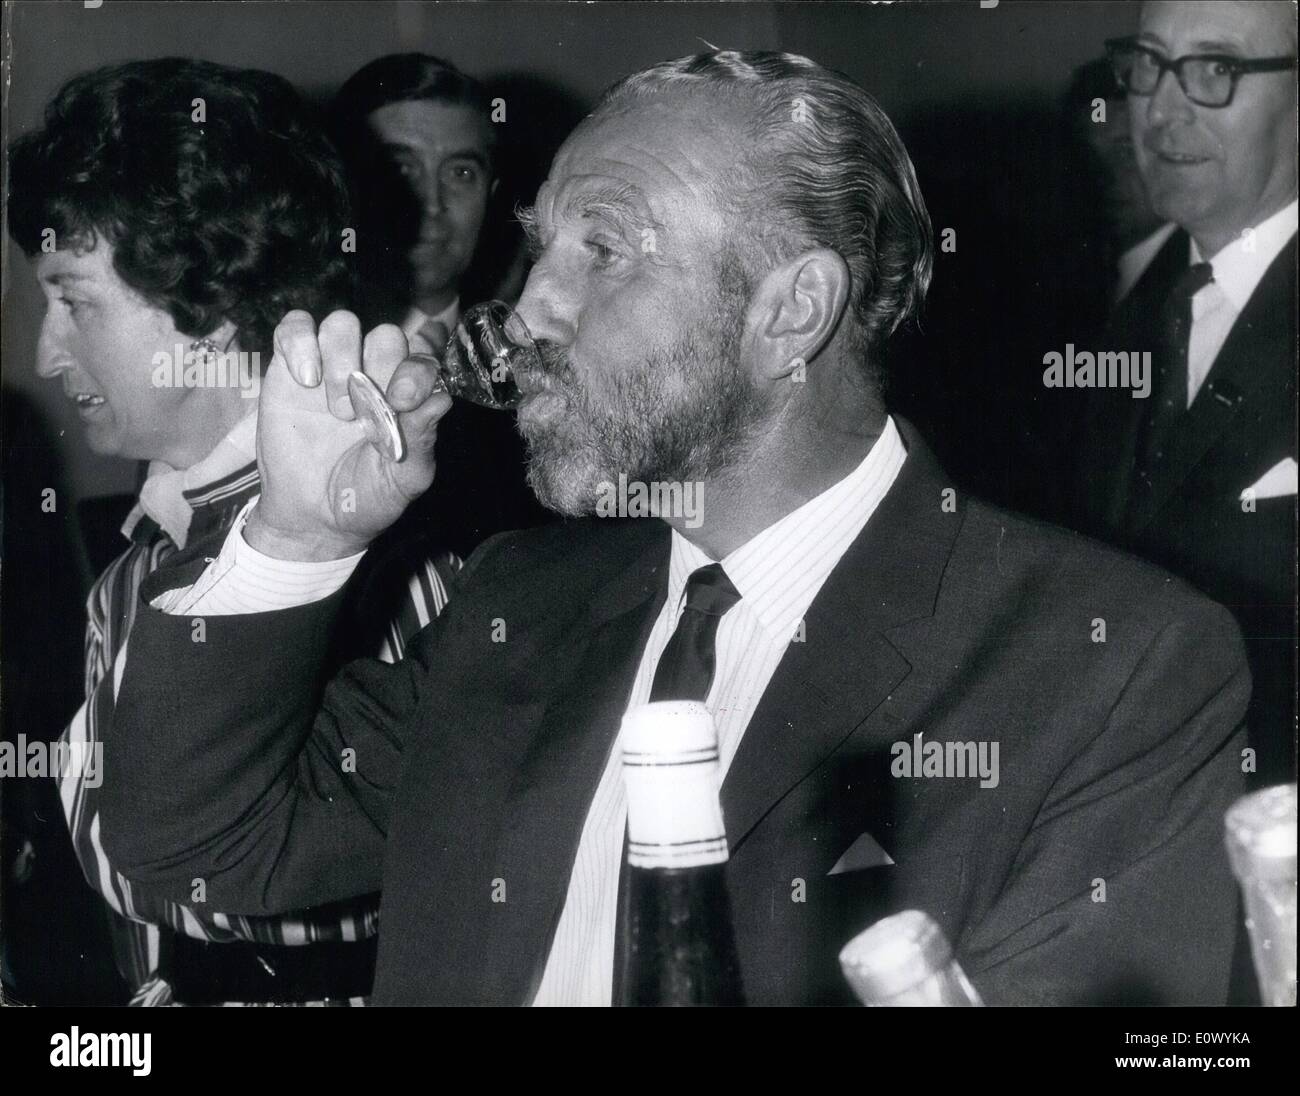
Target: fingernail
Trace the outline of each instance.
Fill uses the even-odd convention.
[[[305,370],[306,382],[308,386],[317,386],[321,381],[320,366],[314,362],[309,362]]]
[[[394,386],[391,393],[392,397],[399,400],[405,401],[412,397],[415,391],[414,384],[408,380],[400,380]]]

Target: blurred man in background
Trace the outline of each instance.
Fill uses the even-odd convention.
[[[349,167],[359,224],[357,257],[361,276],[361,313],[366,323],[397,322],[414,346],[440,352],[460,318],[461,306],[492,298],[516,300],[526,274],[526,258],[508,211],[492,199],[500,192],[498,136],[505,118],[484,86],[448,62],[423,53],[382,56],[359,69],[341,88],[332,105],[334,131]],[[513,427],[514,417],[461,402],[445,420],[439,434],[438,460],[445,473],[403,522],[410,536],[435,526],[437,541],[465,554],[493,532],[536,524],[545,517],[525,485],[523,444]]]
[[[1174,224],[1117,311],[1104,350],[1152,351],[1156,377],[1150,399],[1133,399],[1127,389],[1096,389],[1078,458],[1079,515],[1084,526],[1169,568],[1235,611],[1246,637],[1254,680],[1247,773],[1262,785],[1295,778],[1296,435],[1295,414],[1297,169],[1296,18],[1293,3],[1162,3],[1144,4],[1138,36],[1108,44],[1117,78],[1128,94],[1134,152],[1155,213]]]
[[[485,88],[450,64],[432,56],[413,53],[380,57],[361,68],[340,89],[332,108],[336,133],[351,170],[361,231],[357,255],[364,270],[363,309],[400,325],[409,337],[422,333],[427,342],[443,342],[459,318],[461,285],[477,251],[489,204],[499,185],[496,173],[496,130],[491,121],[491,100]]]

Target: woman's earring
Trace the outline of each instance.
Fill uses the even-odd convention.
[[[190,346],[191,353],[197,356],[202,354],[201,365],[206,369],[215,365],[217,356],[221,352],[218,346],[212,339],[204,337],[196,340]]]

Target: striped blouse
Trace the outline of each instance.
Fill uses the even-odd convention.
[[[60,797],[78,859],[89,883],[106,900],[116,961],[133,994],[132,1005],[173,1004],[171,988],[159,974],[161,925],[189,937],[216,942],[239,940],[278,945],[301,945],[321,941],[360,940],[376,933],[378,921],[378,894],[292,915],[267,918],[229,915],[145,897],[109,863],[100,839],[98,779],[87,779],[103,771],[98,764],[68,773],[60,780]],[[229,528],[242,507],[260,492],[255,460],[210,482],[179,491],[189,509],[189,528],[173,537],[138,503],[121,530],[131,544],[95,581],[87,602],[88,618],[85,646],[85,701],[62,737],[84,759],[109,735],[128,642],[143,580],[186,543]],[[407,567],[405,595],[381,630],[378,620],[368,653],[392,663],[402,657],[406,642],[437,615],[447,603],[450,581],[462,562],[450,553]],[[362,998],[329,1004],[365,1004]]]

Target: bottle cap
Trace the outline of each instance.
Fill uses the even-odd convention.
[[[938,924],[925,911],[907,910],[879,921],[857,935],[841,951],[839,957],[843,974],[863,1002],[883,1001],[908,991],[948,965],[953,957],[951,947]]]
[[[1297,856],[1297,786],[1293,783],[1267,788],[1238,799],[1225,815],[1226,841],[1230,860],[1238,879],[1295,879]]]
[[[645,868],[682,868],[724,863],[729,855],[719,799],[720,777],[716,728],[705,706],[695,701],[662,701],[634,707],[624,714],[620,737],[628,805],[629,865]]]

